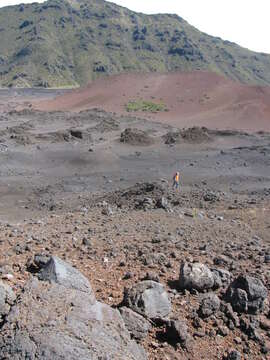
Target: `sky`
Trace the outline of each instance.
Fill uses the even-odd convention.
[[[225,40],[229,40],[249,49],[254,51],[270,53],[270,43],[269,38],[270,28],[269,24],[270,8],[270,0],[174,0],[113,0],[113,2],[132,10],[149,14],[156,13],[176,13],[201,31],[208,33],[209,35],[218,36]],[[0,0],[0,6],[13,5],[23,2],[16,0]],[[25,0],[26,4],[34,1]],[[37,1],[42,3],[42,0]]]

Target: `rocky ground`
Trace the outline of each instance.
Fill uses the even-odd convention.
[[[269,302],[270,274],[269,270],[270,258],[269,233],[270,223],[270,135],[264,132],[251,134],[233,131],[216,131],[203,128],[179,129],[130,117],[121,117],[95,110],[78,113],[44,113],[30,110],[18,111],[7,109],[1,113],[1,200],[0,251],[0,312],[1,318],[0,359],[89,359],[252,359],[270,359],[270,315]],[[171,176],[178,168],[181,174],[181,186],[179,191],[171,190]]]
[[[98,300],[113,307],[123,309],[129,330],[146,351],[149,359],[220,359],[233,349],[239,352],[237,359],[267,359],[269,348],[269,320],[268,291],[270,283],[269,263],[270,259],[269,236],[270,219],[269,194],[261,198],[240,196],[224,199],[224,194],[194,192],[183,194],[164,191],[161,184],[144,184],[124,192],[114,193],[107,198],[95,199],[92,204],[77,211],[59,215],[53,214],[45,218],[28,221],[16,226],[7,224],[1,226],[1,271],[3,280],[19,295],[26,282],[38,271],[42,258],[45,263],[51,253],[65,260],[81,271],[90,281]],[[164,295],[157,290],[143,298],[147,305],[140,302],[140,290],[135,286],[145,286],[145,278],[154,283],[146,286],[161,286],[168,299],[164,304]],[[245,279],[236,284],[232,282],[241,275]],[[242,289],[242,293],[228,292],[232,289]],[[10,326],[9,319],[4,325],[4,330]],[[134,287],[133,294],[125,290]],[[143,316],[136,319],[136,312]],[[136,310],[128,316],[126,312]]]

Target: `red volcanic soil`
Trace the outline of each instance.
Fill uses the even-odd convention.
[[[168,112],[150,113],[133,113],[140,116],[179,127],[200,126],[206,126],[211,128],[236,129],[251,131],[257,131],[261,130],[270,131],[270,87],[251,86],[232,81],[211,72],[196,71],[191,73],[180,72],[161,74],[148,73],[144,74],[122,74],[97,80],[86,87],[48,101],[33,104],[35,108],[48,111],[63,110],[79,111],[92,108],[99,108],[119,114],[126,114],[125,105],[130,101],[141,99],[156,102],[163,101],[168,108]]]

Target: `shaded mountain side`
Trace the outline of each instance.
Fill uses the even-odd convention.
[[[227,79],[212,72],[198,71],[191,72],[173,72],[165,74],[152,73],[144,74],[124,74],[116,75],[94,81],[84,88],[77,89],[48,101],[35,101],[34,107],[41,110],[48,111],[66,110],[79,111],[94,108],[101,108],[107,111],[114,112],[118,114],[139,116],[178,127],[205,126],[210,128],[250,130],[255,131],[263,130],[270,131],[270,87],[248,85]],[[144,104],[151,104],[154,106],[144,109]],[[131,104],[136,106],[126,106]],[[160,104],[164,106],[159,108]]]
[[[157,72],[203,70],[213,71],[232,79],[247,83],[266,85],[270,84],[270,55],[250,51],[230,42],[200,32],[177,15],[162,14],[156,15],[144,15],[102,0],[50,0],[41,4],[37,3],[0,8],[0,86],[39,87],[74,87],[85,84],[101,76],[127,72]]]

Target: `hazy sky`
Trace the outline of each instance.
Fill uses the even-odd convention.
[[[221,37],[226,40],[230,40],[250,49],[256,51],[270,53],[270,43],[269,39],[270,27],[269,23],[270,9],[270,0],[175,0],[116,0],[111,1],[136,11],[147,13],[156,13],[160,12],[171,13],[176,13],[200,30],[212,35]],[[0,0],[0,6],[11,5],[23,2],[15,0]],[[26,0],[25,2],[34,2]]]

